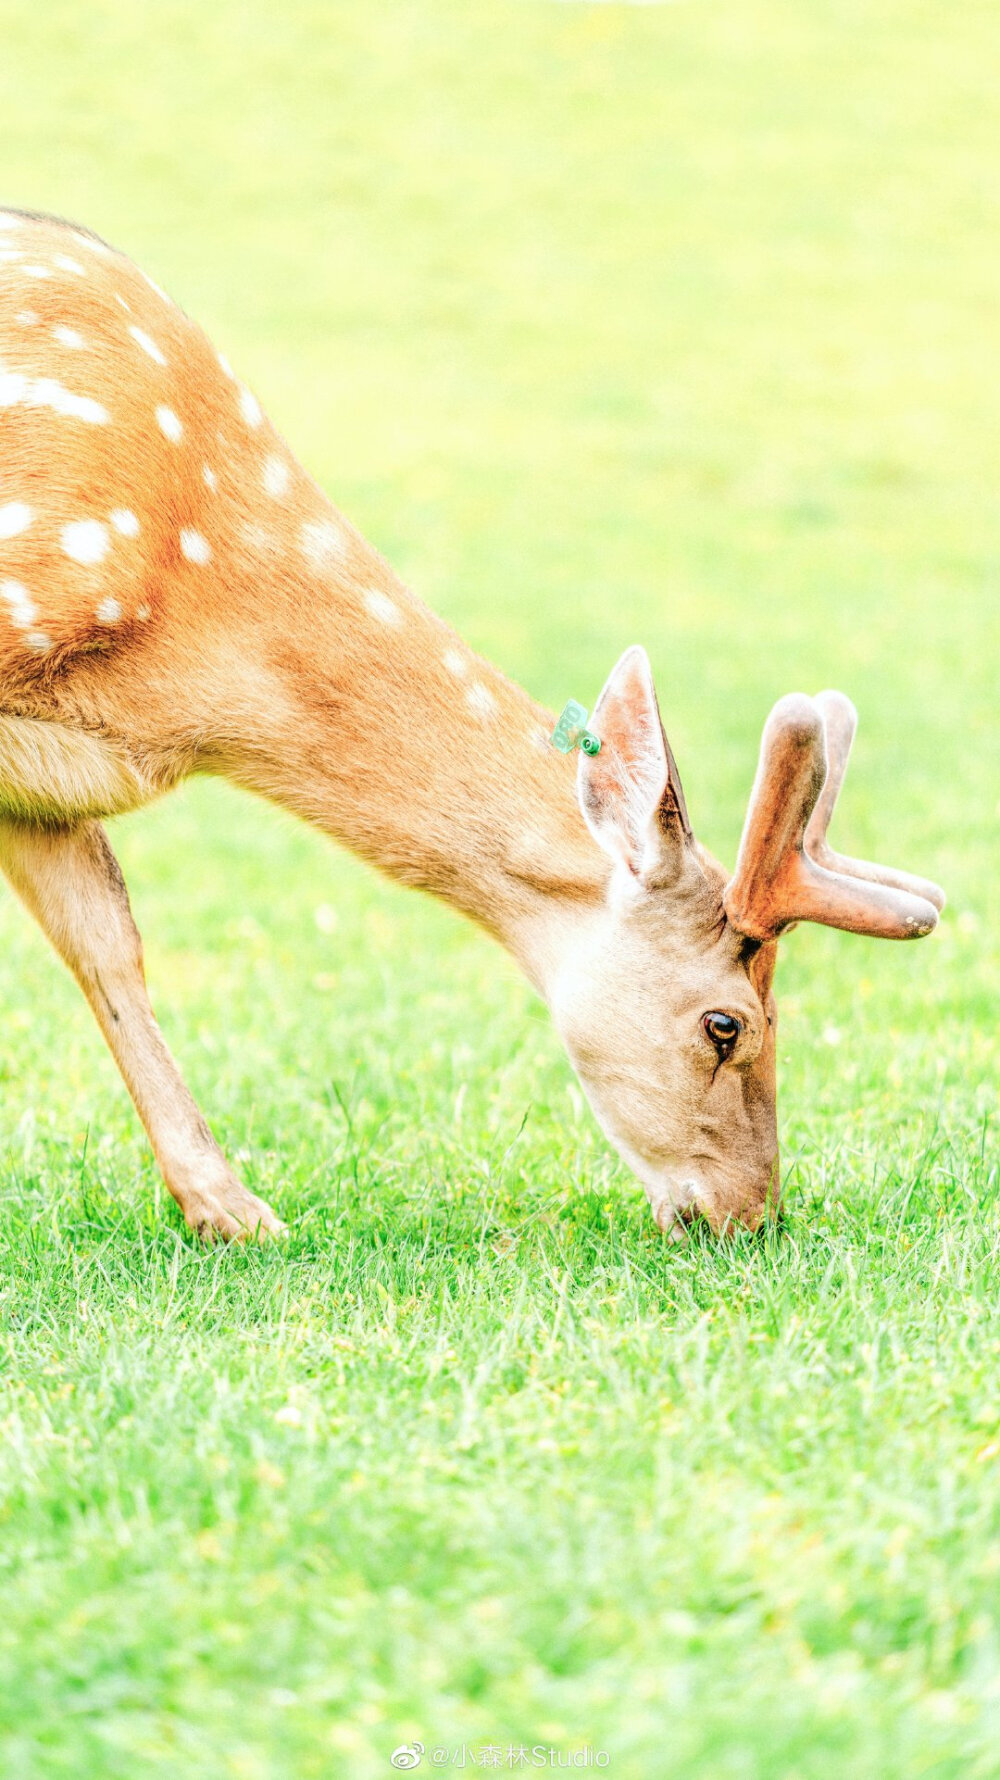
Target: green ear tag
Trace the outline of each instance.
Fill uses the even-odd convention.
[[[601,741],[586,728],[589,711],[577,701],[569,700],[563,710],[550,739],[553,746],[561,753],[568,754],[578,745],[586,754],[593,756],[600,751]]]

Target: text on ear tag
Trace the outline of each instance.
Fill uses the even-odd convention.
[[[587,729],[588,711],[581,703],[571,699],[566,704],[560,716],[550,739],[553,746],[561,753],[568,754],[577,746],[588,755],[594,756],[600,751],[601,741]]]

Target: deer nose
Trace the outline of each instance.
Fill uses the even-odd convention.
[[[762,1173],[758,1170],[738,1170],[721,1163],[696,1173],[692,1170],[672,1174],[661,1181],[656,1192],[649,1193],[655,1220],[662,1234],[671,1241],[683,1240],[690,1225],[697,1221],[705,1221],[717,1237],[742,1228],[755,1232],[775,1221],[780,1199],[780,1174],[778,1157],[776,1152],[771,1166]]]
[[[764,1174],[726,1171],[716,1180],[709,1178],[692,1185],[689,1201],[676,1215],[688,1223],[700,1218],[707,1222],[716,1236],[743,1229],[756,1233],[776,1222],[780,1204],[780,1177],[779,1160],[776,1153],[772,1164]]]
[[[777,1210],[768,1200],[754,1203],[737,1207],[730,1206],[724,1209],[707,1205],[700,1208],[693,1208],[693,1216],[702,1218],[708,1223],[716,1236],[723,1237],[743,1229],[757,1235],[776,1221]]]

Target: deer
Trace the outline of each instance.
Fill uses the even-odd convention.
[[[130,259],[85,227],[31,211],[0,211],[0,868],[81,987],[131,1096],[165,1182],[188,1226],[209,1240],[280,1237],[287,1226],[230,1168],[168,1051],[147,995],[141,942],[103,822],[154,800],[193,774],[217,775],[296,814],[401,883],[440,897],[504,946],[547,1006],[601,1129],[645,1189],[659,1232],[681,1240],[696,1219],[716,1233],[769,1226],[782,1202],[776,1104],[774,973],[778,939],[801,920],[894,940],[930,934],[945,898],[931,881],[834,853],[826,839],[856,727],[854,706],[839,692],[781,697],[767,720],[734,872],[728,873],[695,838],[644,648],[628,647],[611,671],[588,722],[557,724],[554,715],[483,659],[408,589],[302,468],[251,392],[194,322]]]

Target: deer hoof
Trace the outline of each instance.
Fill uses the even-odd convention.
[[[186,1223],[204,1240],[210,1243],[220,1239],[228,1241],[265,1241],[287,1236],[287,1227],[276,1215],[266,1202],[234,1180],[213,1191],[201,1193],[183,1206]]]

